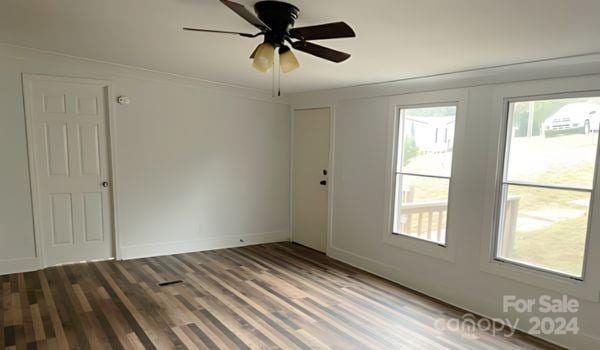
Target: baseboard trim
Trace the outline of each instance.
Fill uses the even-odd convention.
[[[456,302],[451,301],[447,298],[437,295],[433,292],[425,290],[405,280],[399,279],[395,271],[400,270],[395,267],[364,256],[362,256],[350,251],[332,246],[330,246],[327,251],[327,255],[332,258],[348,264],[359,269],[393,282],[421,294],[444,303],[463,310],[469,313],[490,319],[495,318],[487,314],[476,310]],[[587,349],[589,344],[598,345],[597,338],[591,336],[581,331],[578,335],[571,336],[570,343],[574,342],[578,345],[572,348],[583,349]],[[567,349],[573,346],[566,346],[554,339],[550,339],[546,337],[531,335],[541,342],[545,342]],[[526,330],[516,328],[519,332],[527,334]]]
[[[30,257],[28,258],[21,258],[5,260],[0,260],[0,275],[4,275],[9,274],[26,272],[35,271],[41,269],[41,265],[39,259],[35,257]]]
[[[234,235],[222,237],[218,237],[196,240],[169,242],[145,245],[131,246],[121,247],[122,259],[125,260],[148,257],[168,255],[227,248],[239,247],[248,245],[261,244],[285,241],[289,241],[291,235],[286,231],[278,231],[274,232]]]

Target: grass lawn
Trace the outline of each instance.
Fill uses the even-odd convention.
[[[529,263],[575,275],[580,276],[582,272],[582,266],[586,235],[587,217],[582,218],[568,219],[558,221],[548,228],[524,233],[517,232],[515,240],[513,259],[525,261]]]
[[[538,222],[543,223],[545,219],[548,223],[547,227],[543,225],[538,229],[521,230],[517,229],[512,253],[509,258],[579,276],[581,275],[587,230],[588,214],[588,207],[584,204],[589,203],[589,193],[518,186],[509,186],[509,197],[519,196],[519,220],[525,220],[529,218],[542,219]],[[592,165],[586,165],[575,168],[565,169],[553,169],[539,175],[536,180],[539,183],[553,184],[563,180],[575,180],[581,178],[589,178],[594,170]]]

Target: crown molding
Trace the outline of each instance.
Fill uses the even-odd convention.
[[[219,93],[237,97],[253,99],[271,103],[289,105],[288,96],[272,97],[270,91],[211,81],[195,77],[159,71],[133,66],[125,65],[81,57],[73,56],[67,54],[3,43],[0,43],[0,57],[22,61],[28,61],[32,63],[39,63],[42,67],[25,73],[38,74],[51,74],[72,75],[73,67],[78,68],[86,74],[85,78],[93,78],[112,79],[125,78],[154,81],[202,89],[214,93]]]

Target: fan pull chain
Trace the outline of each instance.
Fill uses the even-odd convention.
[[[281,68],[279,59],[278,55],[275,55],[273,62],[272,79],[272,97],[281,96]]]
[[[275,95],[275,87],[276,81],[275,64],[275,58],[273,61],[272,78],[272,96],[274,99]]]

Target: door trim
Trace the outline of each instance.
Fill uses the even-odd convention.
[[[34,145],[34,132],[33,109],[31,105],[32,87],[32,83],[36,81],[51,81],[65,83],[71,83],[97,85],[106,88],[106,94],[105,98],[107,117],[107,140],[109,173],[111,184],[111,200],[109,204],[111,208],[112,220],[113,250],[114,258],[121,260],[121,247],[118,226],[117,206],[118,202],[117,197],[117,164],[115,155],[116,145],[116,121],[114,120],[113,99],[113,92],[112,81],[106,80],[80,78],[64,77],[36,74],[28,74],[22,73],[22,79],[23,97],[29,169],[30,184],[32,207],[32,214],[34,226],[35,258],[37,259],[39,268],[43,268],[48,267],[43,246],[43,238],[41,234],[41,223],[40,219],[41,207],[39,196],[38,170],[36,166],[36,153]]]
[[[334,127],[335,123],[335,105],[313,106],[308,107],[302,106],[295,107],[291,105],[290,136],[290,184],[289,223],[290,241],[293,241],[293,177],[294,151],[293,147],[294,143],[294,122],[296,110],[297,111],[320,109],[329,109],[329,143],[328,166],[327,189],[328,189],[327,210],[327,220],[326,241],[325,254],[328,255],[333,245],[333,204],[334,182],[334,149],[335,145],[334,140],[335,131]]]

